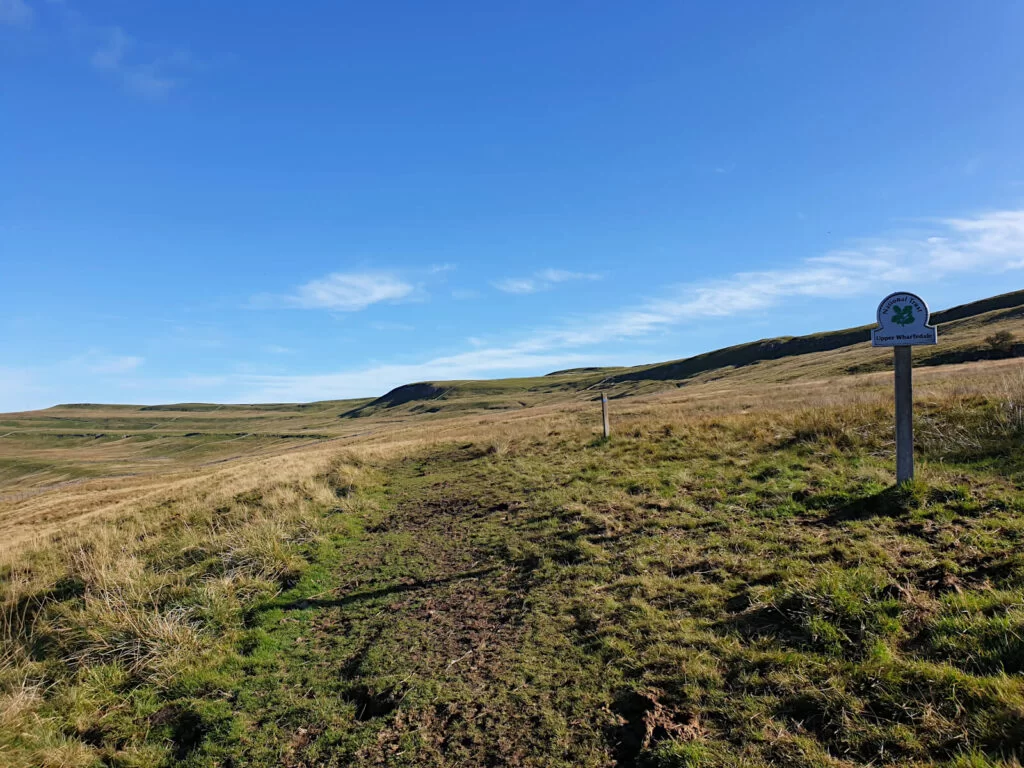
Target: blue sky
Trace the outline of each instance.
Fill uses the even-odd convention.
[[[870,323],[878,300],[894,289],[915,290],[936,309],[1024,286],[1024,4],[1013,2],[537,2],[227,3],[77,0],[0,0],[0,411],[50,406],[58,402],[291,401],[376,395],[406,381],[536,374],[580,364],[645,364],[757,338]]]

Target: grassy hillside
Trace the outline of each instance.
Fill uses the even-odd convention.
[[[411,414],[453,412],[474,408],[503,409],[526,407],[563,398],[571,392],[585,397],[598,388],[609,393],[612,398],[659,391],[685,382],[737,378],[747,381],[777,382],[807,376],[826,376],[884,370],[891,365],[891,350],[870,348],[871,325],[798,337],[781,337],[742,344],[675,361],[631,368],[586,368],[557,372],[544,377],[483,381],[426,382],[402,386],[369,403],[343,414],[348,418],[387,412]],[[915,355],[917,365],[936,365],[1019,356],[1024,356],[1024,291],[1018,291],[933,313],[931,321],[939,327],[941,342],[937,347],[918,348]],[[1011,334],[1016,340],[995,348],[986,340],[1000,332]]]
[[[482,412],[441,420],[428,435],[413,427],[205,468],[78,529],[11,551],[0,572],[3,588],[0,743],[6,766],[342,765],[693,766],[1016,765],[1024,736],[1024,564],[1019,555],[1024,507],[1024,382],[1018,362],[926,368],[918,372],[919,483],[892,489],[890,376],[877,374],[749,387],[704,384],[616,402],[613,440],[600,441],[594,404],[568,401],[509,413]],[[71,506],[81,503],[77,486],[49,493]]]
[[[629,370],[614,374],[608,379],[614,382],[648,380],[687,379],[699,374],[725,368],[741,367],[774,360],[856,347],[861,348],[870,343],[872,324],[856,328],[826,332],[800,337],[781,337],[742,344],[689,358]],[[1008,324],[1015,328],[1024,326],[1024,291],[1018,291],[931,313],[930,324],[938,326],[942,338],[941,363],[964,362],[972,355],[964,353],[975,352],[973,359],[987,359],[1009,355],[1010,351],[988,349],[984,343],[985,334],[970,333],[974,330],[985,329],[988,335],[997,330],[993,327]],[[939,349],[923,348],[918,350],[919,364],[932,361]],[[873,361],[866,366],[878,370],[881,366]]]
[[[945,322],[939,347],[914,353],[918,482],[894,488],[890,353],[860,344],[699,371],[684,379],[622,379],[623,370],[576,370],[530,379],[432,384],[400,389],[378,400],[263,406],[74,406],[0,417],[0,766],[96,766],[593,766],[693,767],[1020,766],[1024,744],[1024,370],[1019,359],[947,362],[981,355],[994,329],[1022,333],[1020,309],[1000,307]],[[612,440],[600,440],[600,390],[612,393]]]

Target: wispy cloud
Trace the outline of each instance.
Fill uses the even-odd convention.
[[[469,342],[474,349],[411,364],[388,364],[335,373],[291,376],[284,375],[248,376],[237,382],[243,391],[242,402],[343,398],[379,394],[401,384],[419,380],[475,378],[502,373],[512,373],[611,362],[597,346],[611,341],[641,337],[690,320],[747,313],[770,306],[788,296],[843,296],[854,287],[844,267],[808,266],[802,269],[741,274],[715,283],[677,287],[671,296],[643,302],[637,309],[625,309],[554,328],[540,329],[508,345],[486,346],[478,338]]]
[[[52,406],[61,398],[82,400],[81,395],[88,391],[93,393],[97,391],[110,392],[112,388],[125,389],[148,384],[146,379],[133,375],[146,362],[142,356],[110,354],[100,349],[89,349],[72,357],[47,364],[17,368],[0,366],[0,410],[20,410]],[[117,398],[108,394],[107,401]],[[80,396],[68,398],[68,394]]]
[[[568,281],[583,280],[599,280],[601,276],[594,273],[588,273],[576,272],[559,269],[553,269],[549,268],[541,271],[537,275],[540,280],[550,283],[559,283]]]
[[[75,359],[72,363],[80,366],[90,373],[99,374],[121,374],[131,372],[142,366],[145,361],[143,357],[139,356],[123,355],[119,356],[101,355],[92,353],[82,358]]]
[[[414,286],[389,272],[337,272],[309,282],[297,288],[294,293],[276,300],[272,297],[256,297],[253,302],[258,306],[283,306],[304,309],[322,309],[351,312],[361,310],[375,303],[401,300],[414,292]]]
[[[495,287],[504,292],[514,294],[526,294],[533,293],[540,290],[537,280],[526,278],[506,278],[494,282]]]
[[[120,27],[115,26],[102,31],[105,39],[92,55],[91,64],[98,71],[118,77],[128,89],[149,99],[158,100],[163,98],[181,83],[180,78],[166,74],[176,61],[179,69],[192,59],[172,53],[166,57],[155,58],[147,61],[129,61],[126,57],[137,45],[136,41]]]
[[[1024,267],[1024,210],[1011,210],[991,213],[981,217],[948,219],[943,222],[953,231],[950,236],[929,238],[929,245],[934,249],[936,265],[949,271],[965,270],[980,267],[999,271]]]
[[[0,0],[0,24],[6,24],[16,26],[24,26],[30,24],[33,19],[34,14],[32,8],[23,0]]]
[[[864,295],[868,307],[886,291],[903,288],[924,290],[928,284],[966,274],[999,274],[1024,269],[1024,210],[1009,210],[926,222],[918,233],[864,240],[778,269],[734,273],[711,281],[681,284],[631,306],[530,330],[506,343],[490,343],[477,337],[466,342],[468,349],[413,362],[376,364],[345,370],[304,375],[271,375],[249,371],[160,379],[132,378],[142,358],[100,355],[29,375],[17,369],[0,373],[0,406],[35,401],[54,390],[57,377],[84,379],[89,367],[107,371],[90,375],[110,384],[102,387],[82,383],[83,392],[116,392],[135,382],[134,392],[158,393],[164,397],[242,402],[313,400],[374,395],[411,381],[523,374],[572,366],[628,362],[611,357],[612,342],[649,339],[664,331],[713,318],[756,317],[785,302]],[[406,296],[411,287],[397,278],[379,272],[332,275],[302,287],[292,299],[303,306],[357,309],[368,305],[367,298],[382,302]],[[352,281],[353,275],[376,275],[366,282]]]
[[[542,270],[527,278],[507,278],[496,281],[492,284],[501,291],[512,294],[529,294],[550,289],[556,284],[570,281],[583,280],[598,280],[601,276],[591,273],[584,273],[551,268]]]
[[[93,23],[88,16],[64,0],[50,0],[40,7],[39,14],[24,0],[0,0],[0,24],[27,27],[38,18],[39,22],[36,26],[45,33],[49,29],[59,29],[63,37],[81,52],[86,52],[90,66],[98,73],[118,81],[128,90],[151,100],[160,100],[184,84],[191,75],[207,68],[210,62],[197,56],[186,47],[158,44],[139,39],[120,26],[104,26]]]
[[[846,298],[936,281],[960,273],[982,271],[996,273],[1024,268],[1024,209],[933,221],[932,231],[912,236],[865,240],[849,248],[809,258],[786,269],[741,272],[713,281],[677,285],[662,296],[639,302],[638,306],[571,321],[556,327],[539,329],[508,345],[488,346],[474,338],[468,351],[408,365],[379,365],[355,370],[309,376],[254,376],[242,381],[246,401],[352,397],[380,393],[400,384],[418,380],[472,378],[503,373],[528,372],[572,365],[614,363],[597,346],[620,340],[636,339],[699,320],[756,314],[790,300],[813,298]]]
[[[386,332],[396,332],[407,333],[415,331],[416,327],[413,325],[405,323],[389,322],[374,322],[369,325],[375,330]]]
[[[980,272],[997,273],[1024,268],[1024,210],[993,212],[973,217],[936,220],[937,231],[911,236],[865,240],[848,249],[831,251],[787,269],[743,272],[714,281],[676,286],[669,297],[647,301],[640,310],[624,310],[592,323],[584,331],[564,330],[542,336],[542,343],[583,344],[646,334],[660,328],[703,318],[733,316],[769,309],[790,298],[840,298],[902,286],[934,282],[957,273]]]
[[[278,376],[247,376],[237,382],[242,388],[236,402],[262,402],[333,399],[365,396],[369,394],[381,394],[401,384],[425,380],[446,380],[485,377],[500,372],[547,369],[581,364],[589,359],[580,354],[567,352],[544,354],[526,352],[514,347],[475,350],[455,355],[434,358],[423,363],[382,365],[351,371],[316,375]]]
[[[42,407],[53,404],[47,400],[47,394],[46,383],[40,380],[31,370],[11,367],[0,367],[0,411],[11,411]]]
[[[91,59],[91,63],[96,69],[106,71],[115,71],[121,66],[125,52],[132,41],[120,27],[112,27],[108,32],[108,38],[102,46],[95,51]]]
[[[366,269],[331,273],[303,284],[287,295],[263,293],[252,297],[248,306],[255,309],[282,308],[313,309],[353,312],[365,309],[373,304],[420,301],[429,298],[429,288],[447,282],[446,275],[455,269],[455,265],[443,264],[425,268],[397,270],[377,269]]]

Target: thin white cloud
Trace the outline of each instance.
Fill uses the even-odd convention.
[[[492,283],[497,289],[510,294],[528,294],[550,289],[556,284],[570,281],[587,280],[597,280],[601,278],[599,274],[575,272],[559,269],[549,268],[537,272],[533,276],[526,278],[505,278]]]
[[[369,325],[375,330],[386,332],[399,332],[406,333],[415,331],[416,327],[413,325],[405,323],[391,322],[374,322]]]
[[[678,285],[664,296],[643,302],[638,306],[584,318],[558,327],[538,330],[507,346],[487,347],[474,338],[469,351],[409,365],[378,365],[356,370],[309,376],[265,376],[246,379],[246,401],[352,397],[380,393],[400,384],[420,380],[468,378],[597,363],[612,363],[597,347],[615,341],[640,338],[694,321],[760,313],[785,301],[812,298],[848,298],[941,279],[957,273],[983,271],[994,273],[1024,268],[1024,210],[995,212],[969,218],[938,220],[939,231],[911,237],[872,240],[806,260],[788,269],[742,272],[714,281]]]
[[[138,39],[120,26],[103,26],[92,23],[86,15],[61,0],[49,0],[43,18],[52,20],[78,50],[79,55],[86,52],[90,66],[98,73],[118,81],[128,90],[152,100],[159,100],[186,82],[187,76],[208,68],[212,60],[200,58],[187,47],[158,44]],[[37,14],[25,0],[0,0],[0,25],[28,27]],[[225,61],[225,56],[218,56],[218,60]],[[44,32],[48,25],[40,25]]]
[[[1024,264],[1024,210],[992,212],[982,217],[946,219],[944,223],[954,231],[949,237],[934,238],[934,247],[941,255],[943,264],[951,269],[972,269],[976,267],[999,270],[1021,268]]]
[[[90,356],[82,361],[83,368],[91,373],[100,374],[121,374],[133,371],[140,367],[144,362],[144,357],[124,355],[122,356]]]
[[[596,280],[601,279],[599,275],[592,273],[584,273],[550,268],[541,271],[536,275],[540,280],[551,283],[558,283],[579,280]]]
[[[180,78],[170,76],[164,71],[170,66],[189,67],[194,59],[192,55],[177,51],[166,57],[142,62],[126,60],[128,55],[138,45],[121,27],[115,26],[102,31],[105,40],[94,52],[91,58],[92,65],[96,70],[113,75],[121,79],[126,88],[149,99],[158,100],[163,98],[181,82]]]
[[[131,355],[112,355],[96,349],[90,349],[76,356],[48,364],[18,368],[0,368],[0,411],[26,410],[52,406],[62,397],[66,400],[85,401],[82,397],[66,397],[76,393],[80,395],[85,391],[109,393],[105,396],[106,401],[116,400],[116,396],[110,394],[112,388],[122,389],[147,385],[149,380],[132,375],[145,363],[144,357]]]
[[[623,310],[559,328],[539,330],[512,344],[487,347],[478,339],[468,340],[473,349],[457,354],[436,357],[420,363],[377,365],[349,371],[311,375],[281,376],[277,375],[249,376],[238,382],[244,393],[239,401],[248,402],[344,398],[380,394],[396,386],[414,381],[476,378],[505,373],[513,373],[610,362],[601,350],[582,351],[612,341],[643,336],[686,321],[709,317],[720,317],[763,309],[787,296],[842,296],[853,287],[842,269],[830,267],[813,267],[806,270],[749,273],[716,283],[698,286],[680,286],[673,297],[648,301],[638,309]]]
[[[834,251],[807,260],[789,269],[738,273],[716,281],[677,286],[669,297],[650,301],[640,310],[626,310],[590,321],[586,329],[551,332],[540,337],[543,343],[580,345],[646,334],[662,328],[702,318],[733,316],[768,309],[792,298],[840,298],[902,286],[933,282],[957,273],[974,272],[998,273],[1024,268],[1024,210],[993,212],[969,218],[938,220],[941,231],[908,237],[864,241],[857,247]]]
[[[279,376],[269,375],[245,377],[237,382],[244,389],[236,402],[260,402],[301,401],[351,398],[383,393],[403,384],[425,380],[453,380],[485,377],[496,373],[555,368],[582,364],[590,359],[581,354],[565,352],[546,354],[534,354],[511,347],[475,350],[450,356],[438,357],[421,363],[380,365],[352,371],[314,375]]]
[[[260,294],[250,298],[249,307],[256,309],[279,308],[319,309],[352,312],[362,310],[376,303],[412,302],[425,300],[428,296],[427,286],[446,282],[445,274],[455,269],[453,265],[444,264],[418,270],[407,270],[401,273],[387,270],[368,270],[332,273],[305,283],[287,295]],[[453,291],[453,295],[459,298],[458,291]]]
[[[534,279],[506,278],[494,282],[495,287],[504,292],[514,294],[528,294],[540,290],[540,283]]]
[[[414,290],[413,286],[392,274],[384,272],[337,272],[309,282],[299,287],[294,294],[285,298],[284,305],[304,309],[325,309],[341,311],[357,311],[379,302],[394,301],[408,297]]]
[[[107,39],[94,53],[91,59],[91,63],[96,69],[104,71],[116,71],[121,67],[125,53],[132,41],[130,37],[119,27],[112,27],[107,32]]]
[[[24,26],[30,24],[34,16],[32,8],[23,0],[0,0],[0,24],[6,24],[14,26]]]
[[[141,66],[123,73],[123,82],[128,89],[151,100],[161,100],[182,83],[180,79],[159,75],[152,66]]]
[[[408,363],[388,363],[310,375],[275,375],[244,372],[161,380],[131,378],[132,356],[90,359],[27,374],[19,369],[0,371],[0,410],[51,394],[55,381],[84,379],[88,366],[109,369],[106,373],[93,373],[93,382],[81,381],[81,392],[117,392],[135,382],[134,392],[148,392],[146,399],[196,399],[241,402],[314,400],[381,394],[394,386],[419,380],[456,379],[531,373],[563,367],[621,362],[608,358],[610,343],[625,340],[642,341],[668,329],[712,318],[755,317],[787,301],[858,296],[877,298],[890,290],[923,288],[932,283],[966,274],[998,274],[1024,269],[1024,209],[932,221],[925,233],[867,240],[780,269],[741,272],[712,281],[682,284],[634,306],[569,320],[561,324],[524,332],[518,340],[490,345],[478,338],[467,341],[468,350]],[[304,306],[354,309],[407,295],[411,287],[396,278],[378,273],[358,273],[378,276],[363,283],[349,275],[333,275],[302,287],[292,299]],[[60,399],[80,399],[64,391]]]
[[[0,411],[8,412],[42,407],[53,404],[46,401],[48,389],[46,382],[42,381],[28,369],[0,367]]]

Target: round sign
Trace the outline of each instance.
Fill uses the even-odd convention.
[[[889,295],[879,304],[877,312],[878,327],[872,330],[872,346],[896,346],[933,345],[937,343],[937,331],[935,327],[928,325],[929,311],[926,303],[917,295],[907,292],[897,292]]]

